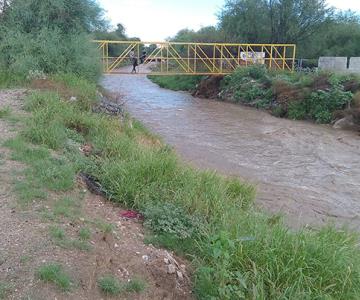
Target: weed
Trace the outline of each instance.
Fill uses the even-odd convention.
[[[64,230],[61,228],[57,226],[51,226],[50,229],[50,234],[53,239],[59,240],[63,240],[65,239],[65,235],[66,235]]]
[[[91,236],[91,232],[89,228],[85,227],[84,227],[79,230],[79,238],[84,241],[85,241],[89,240]]]
[[[125,288],[124,286],[125,291],[132,293],[132,292],[139,293],[143,291],[146,287],[146,283],[141,279],[137,278],[134,278],[129,281],[129,282],[125,284]]]
[[[37,275],[40,280],[53,283],[59,288],[64,291],[69,291],[71,287],[72,283],[72,282],[68,274],[65,273],[62,266],[59,264],[53,263],[51,263],[40,267],[37,271]]]
[[[24,255],[20,257],[20,262],[21,264],[25,264],[31,260],[32,258],[33,257],[26,255]]]
[[[68,248],[72,247],[78,249],[82,251],[90,251],[92,247],[87,242],[87,241],[75,239],[68,241]]]

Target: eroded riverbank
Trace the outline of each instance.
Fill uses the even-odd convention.
[[[238,176],[257,185],[258,189],[257,203],[270,212],[283,212],[287,217],[287,222],[293,226],[308,224],[315,225],[321,224],[329,220],[341,224],[349,224],[351,228],[360,229],[360,150],[360,138],[355,132],[337,131],[329,127],[302,122],[297,122],[273,117],[264,112],[232,104],[194,98],[185,93],[161,89],[143,76],[118,75],[104,77],[102,83],[105,88],[112,92],[121,94],[129,112],[155,132],[162,136],[167,143],[174,146],[178,153],[187,161],[198,167],[215,169],[224,174]]]

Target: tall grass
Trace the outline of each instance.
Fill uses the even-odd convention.
[[[235,179],[221,177],[215,173],[195,170],[179,162],[175,154],[165,145],[148,146],[138,142],[145,139],[151,142],[157,139],[139,125],[129,126],[127,121],[120,123],[119,119],[96,115],[84,108],[88,105],[63,101],[57,93],[35,92],[26,99],[26,108],[33,113],[23,134],[30,141],[63,152],[73,162],[75,170],[84,170],[99,180],[112,201],[143,211],[146,218],[145,224],[156,233],[157,242],[181,251],[193,259],[195,268],[194,289],[199,299],[356,299],[360,293],[360,254],[357,235],[349,232],[328,227],[318,230],[303,229],[295,232],[290,231],[279,218],[269,216],[255,209],[252,204],[255,192],[252,187]],[[80,140],[92,143],[96,155],[83,159],[75,147],[69,147]],[[76,89],[76,81],[70,84]],[[89,105],[94,101],[90,98]]]

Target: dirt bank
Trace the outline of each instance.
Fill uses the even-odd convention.
[[[137,277],[145,283],[145,290],[141,293],[127,293],[114,298],[119,299],[191,299],[189,281],[179,279],[176,274],[168,274],[168,266],[163,259],[167,257],[169,252],[144,243],[145,230],[139,222],[122,218],[120,214],[122,209],[89,192],[81,180],[77,180],[77,186],[73,191],[56,193],[48,191],[46,199],[32,201],[26,205],[19,200],[19,188],[24,181],[25,164],[12,160],[12,151],[6,147],[2,146],[5,141],[16,136],[23,125],[19,120],[26,114],[22,108],[25,91],[21,90],[0,91],[0,110],[7,108],[8,114],[0,119],[0,299],[37,299],[41,300],[54,299],[114,299],[103,294],[98,287],[98,279],[105,275],[112,275],[123,283]],[[48,263],[60,263],[73,282],[70,291],[64,293],[52,284],[43,282],[36,276],[37,270]],[[76,213],[68,212],[68,207],[58,206],[64,198],[74,200]],[[85,243],[77,240],[80,231],[85,228],[89,231],[89,240]],[[56,240],[51,234],[52,227],[66,234],[67,242],[63,238]],[[170,253],[181,265],[185,262]],[[67,243],[71,240],[78,243]]]

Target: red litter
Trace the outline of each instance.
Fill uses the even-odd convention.
[[[129,219],[137,219],[141,220],[143,219],[143,215],[141,213],[131,210],[124,210],[126,211],[121,211],[120,214],[121,217]]]

